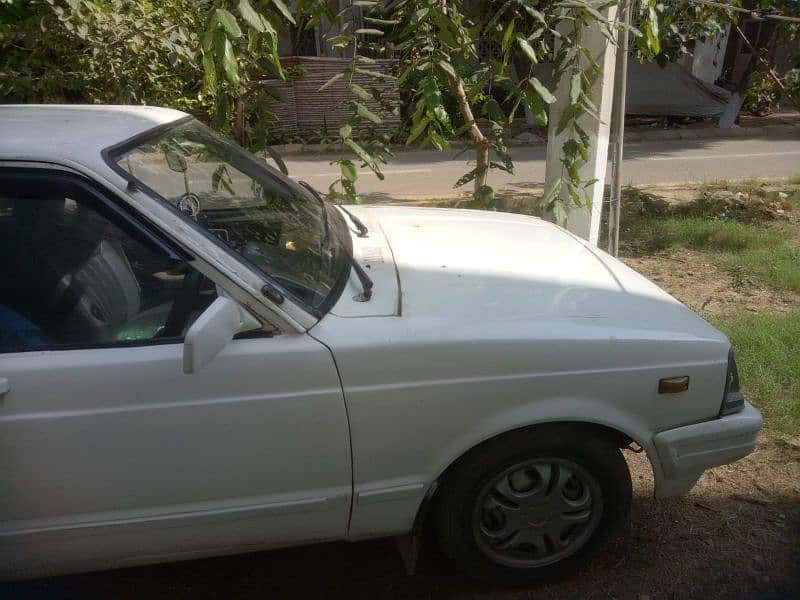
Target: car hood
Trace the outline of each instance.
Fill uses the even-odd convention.
[[[370,206],[357,208],[360,217],[382,232],[396,271],[397,289],[396,314],[409,318],[442,318],[476,328],[496,323],[566,320],[596,320],[598,325],[657,330],[717,339],[726,338],[667,293],[622,263],[560,227],[538,218],[489,211]],[[362,303],[363,316],[372,316],[368,303]],[[375,284],[391,285],[388,276]],[[348,316],[358,316],[352,307]]]

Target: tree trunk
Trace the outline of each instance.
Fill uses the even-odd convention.
[[[489,155],[490,143],[480,130],[475,119],[462,82],[459,78],[446,74],[451,88],[457,99],[459,110],[465,123],[469,125],[468,133],[472,142],[476,155],[476,176],[474,180],[474,196],[477,197],[479,192],[487,183],[489,167]]]
[[[743,31],[737,24],[732,25],[750,51],[748,62],[738,81],[735,82],[735,88],[718,121],[717,127],[725,129],[733,127],[744,102],[749,77],[756,69],[759,61],[764,62],[760,54],[761,49],[768,49],[774,42],[776,31],[774,24],[770,23],[764,23],[761,28],[755,44],[751,43]],[[772,71],[771,65],[767,65],[770,71]]]

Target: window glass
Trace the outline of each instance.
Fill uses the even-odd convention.
[[[242,149],[196,121],[188,121],[157,133],[126,151],[111,156],[114,163],[178,210],[276,282],[295,299],[314,309],[320,309],[333,296],[339,282],[349,273],[350,265],[346,245],[350,243],[348,230],[338,211],[326,209],[325,204],[294,182],[273,171]]]
[[[4,175],[0,173],[0,306],[0,352],[144,343],[181,339],[188,326],[215,298],[215,287],[186,262],[172,258],[101,202],[94,192],[70,177],[44,174]]]

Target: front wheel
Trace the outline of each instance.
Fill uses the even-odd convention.
[[[619,449],[610,440],[581,428],[553,427],[513,432],[482,445],[463,458],[446,477],[434,508],[439,541],[445,555],[452,559],[458,569],[468,575],[491,583],[516,585],[563,575],[582,564],[601,543],[623,523],[629,512],[632,491],[629,471]]]

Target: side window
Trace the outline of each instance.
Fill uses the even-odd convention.
[[[181,339],[189,325],[216,297],[214,285],[184,261],[173,258],[158,245],[103,202],[95,192],[70,176],[31,172],[12,174],[0,173],[0,348],[0,352],[142,344]]]

